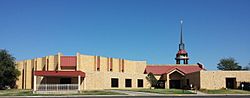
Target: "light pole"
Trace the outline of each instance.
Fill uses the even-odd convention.
[[[243,91],[244,86],[243,82],[241,85]]]

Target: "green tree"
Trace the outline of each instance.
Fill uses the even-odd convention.
[[[250,63],[249,61],[248,65],[247,65],[242,69],[245,70],[250,70]]]
[[[225,58],[221,59],[219,63],[217,64],[218,66],[216,67],[220,70],[241,70],[242,68],[236,61],[234,58],[230,57],[229,58]]]
[[[7,50],[1,49],[0,50],[0,89],[6,89],[6,87],[14,88],[16,85],[16,79],[17,81],[19,74],[20,76],[20,72],[16,69],[15,58],[10,54],[9,54]]]
[[[156,87],[157,83],[158,80],[155,78],[154,74],[150,72],[147,76],[146,78],[149,82],[151,85],[151,87]]]

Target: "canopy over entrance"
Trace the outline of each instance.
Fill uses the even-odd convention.
[[[37,91],[45,93],[54,92],[58,92],[67,91],[65,92],[72,91],[78,91],[79,93],[81,86],[80,88],[81,82],[81,78],[84,77],[85,77],[85,73],[81,71],[34,71],[34,81],[33,85],[34,89],[33,88],[33,93],[36,93]],[[60,84],[41,84],[37,85],[37,76],[54,77],[71,77],[71,78],[65,79],[67,78],[63,79],[63,78],[60,80]],[[71,81],[72,76],[73,77],[77,77],[77,85],[76,83],[72,83]],[[54,81],[53,79],[52,81]]]
[[[76,77],[80,76],[81,77],[85,77],[85,73],[81,71],[34,71],[34,75],[39,76],[56,76],[67,77],[65,76],[70,77]]]

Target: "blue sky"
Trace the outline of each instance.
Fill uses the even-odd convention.
[[[227,57],[234,57],[241,66],[247,65],[250,61],[250,46],[249,42],[250,34],[250,0],[29,0],[0,0],[0,48],[6,49],[15,56],[17,60],[21,60],[44,56],[61,52],[65,55],[74,55],[78,52],[85,54],[129,59],[134,60],[146,60],[150,64],[175,64],[174,59],[178,49],[180,26],[180,19],[184,20],[183,32],[185,45],[190,57],[190,63],[202,62],[208,70],[215,70],[219,59]]]

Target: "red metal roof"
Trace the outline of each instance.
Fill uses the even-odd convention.
[[[168,73],[174,70],[175,69],[176,69],[184,73],[185,74],[186,74],[199,71],[203,69],[204,68],[202,68],[197,65],[163,65],[159,66],[155,65],[147,65],[145,70],[145,74],[150,73],[150,72],[154,74],[161,74]]]
[[[60,66],[67,67],[71,67],[71,66],[75,67],[77,65],[76,61],[77,63],[77,57],[75,56],[61,56],[60,58],[60,62],[61,62]]]
[[[37,76],[59,76],[64,77],[62,76],[71,77],[77,77],[79,74],[81,77],[85,77],[85,73],[81,71],[34,71],[34,74]]]
[[[184,50],[179,50],[177,54],[186,54],[188,53]]]

